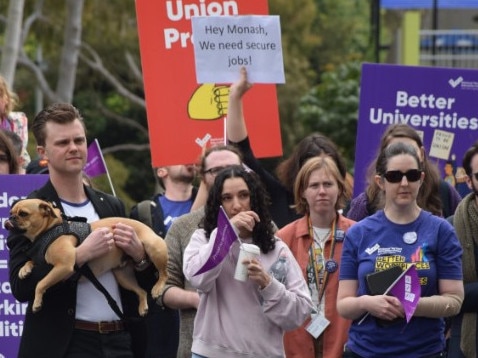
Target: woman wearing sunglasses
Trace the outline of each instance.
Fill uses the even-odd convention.
[[[423,181],[417,196],[417,201],[419,206],[435,215],[446,217],[453,215],[461,199],[461,197],[457,190],[442,179],[437,167],[428,160],[424,146],[421,138],[415,129],[408,125],[403,123],[390,125],[382,136],[379,149],[379,153],[391,144],[398,142],[402,142],[412,146],[415,149],[420,161],[421,168],[425,174]],[[382,191],[374,179],[376,162],[372,162],[369,168],[368,175],[368,185],[365,191],[352,200],[346,216],[351,219],[357,221],[361,220],[367,216],[371,215],[383,207]]]
[[[463,299],[463,290],[461,260],[462,250],[452,226],[445,220],[421,208],[417,202],[417,197],[425,176],[420,167],[420,161],[414,148],[406,144],[399,142],[390,145],[381,152],[377,159],[374,178],[384,197],[384,209],[355,224],[347,231],[343,247],[340,268],[337,307],[339,314],[353,321],[343,357],[388,357],[419,358],[445,357],[445,323],[443,318],[455,315],[459,312]],[[404,319],[404,309],[397,297],[386,295],[371,295],[367,281],[367,275],[397,266],[404,270],[414,263],[419,279],[421,292],[418,304],[409,322]]]

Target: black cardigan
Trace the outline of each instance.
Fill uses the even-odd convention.
[[[78,275],[74,275],[69,279],[50,288],[45,294],[42,309],[34,314],[31,309],[36,285],[50,270],[52,266],[45,264],[36,266],[28,278],[21,280],[17,277],[20,269],[29,258],[24,251],[31,245],[30,241],[21,234],[10,234],[7,239],[7,244],[10,251],[9,268],[10,282],[13,295],[19,301],[28,303],[18,357],[43,357],[48,358],[64,356],[70,341],[74,327],[76,303],[76,295]],[[143,320],[139,319],[137,310],[138,300],[134,293],[125,290],[120,287],[121,296],[124,313],[127,317],[135,317],[134,323],[128,324],[128,329],[131,333],[135,357],[144,357],[144,348],[145,326]],[[125,217],[125,206],[118,198],[85,186],[86,192],[100,218],[115,216]],[[49,181],[41,188],[31,193],[27,198],[38,198],[47,200],[54,203],[64,213],[61,202],[51,182]],[[156,280],[153,269],[136,273],[141,284],[148,282],[152,286]]]

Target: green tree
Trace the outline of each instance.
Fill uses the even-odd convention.
[[[349,62],[358,62],[372,58],[372,48],[369,39],[369,2],[356,0],[303,0],[299,1],[271,0],[270,5],[270,12],[281,15],[281,21],[286,84],[278,86],[278,93],[284,156],[288,155],[297,142],[310,133],[319,130],[315,124],[322,119],[311,117],[309,101],[316,91],[327,92],[327,87],[333,85],[336,91],[340,91],[341,83],[332,84],[325,73],[329,74]],[[353,144],[352,140],[341,145],[347,154],[353,152],[353,148],[346,147]],[[330,108],[324,107],[320,115],[329,116],[326,112]],[[356,108],[348,118],[355,116]],[[303,113],[308,113],[306,121]],[[355,130],[353,134],[348,132],[348,136],[355,135]],[[344,92],[350,90],[345,87]],[[334,93],[331,88],[329,94]],[[353,159],[350,155],[349,160]]]
[[[320,36],[320,44],[310,58],[313,67],[319,74],[325,71],[332,70],[339,65],[351,61],[362,61],[371,55],[371,48],[369,39],[370,29],[370,6],[369,1],[357,0],[315,0],[317,5],[317,18],[314,24],[314,29]]]
[[[286,83],[277,87],[279,106],[279,113],[281,121],[281,134],[285,153],[289,152],[293,145],[308,132],[297,119],[296,114],[301,98],[316,82],[317,74],[312,67],[309,59],[319,44],[320,37],[314,30],[314,23],[317,17],[317,10],[314,0],[298,0],[294,1],[282,0],[271,0],[269,13],[279,15],[281,20],[282,43]]]
[[[321,77],[321,83],[315,87],[302,99],[299,110],[299,120],[313,132],[320,132],[326,135],[334,141],[339,147],[350,169],[353,167],[357,126],[359,98],[360,62],[349,62],[338,66],[335,70],[324,72]]]

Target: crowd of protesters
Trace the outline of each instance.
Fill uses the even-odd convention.
[[[31,258],[32,244],[21,231],[11,231],[8,237],[10,282],[15,299],[28,303],[18,357],[150,357],[165,358],[264,357],[313,358],[358,357],[477,357],[478,235],[478,141],[462,158],[469,192],[463,199],[454,187],[441,178],[437,167],[427,158],[421,137],[409,124],[390,125],[383,134],[376,155],[368,170],[366,191],[352,199],[352,179],[336,144],[323,134],[314,132],[302,139],[272,173],[267,170],[255,156],[250,144],[241,101],[251,87],[245,67],[241,69],[238,80],[230,86],[226,137],[228,144],[209,148],[198,158],[198,163],[154,168],[160,191],[132,208],[131,217],[149,225],[168,243],[168,280],[158,300],[149,299],[150,311],[146,317],[137,317],[135,297],[117,284],[111,270],[94,280],[87,278],[88,263],[117,245],[134,261],[134,275],[147,291],[158,276],[133,228],[118,223],[112,231],[98,229],[81,238],[76,249],[75,273],[46,293],[41,311],[32,311],[36,285],[52,268],[47,260],[37,263],[28,279],[19,279],[19,271]],[[46,106],[30,123],[37,149],[36,171],[50,175],[46,184],[28,195],[52,202],[66,217],[81,217],[90,222],[109,216],[125,217],[128,211],[120,199],[95,189],[83,172],[87,157],[86,128],[81,114],[73,105],[59,103]],[[28,151],[28,118],[21,112],[14,112],[16,97],[0,76],[0,175],[27,173],[32,164]],[[420,294],[410,318],[399,297],[373,292],[368,277],[398,266],[404,271],[414,265],[420,282]],[[203,271],[225,238],[217,224],[222,209],[236,237],[221,259]],[[239,262],[239,253],[249,245],[258,246],[258,256]],[[237,264],[246,266],[246,282],[234,279]]]

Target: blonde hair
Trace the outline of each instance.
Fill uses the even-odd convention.
[[[304,191],[308,188],[310,178],[313,172],[320,169],[324,169],[326,173],[334,178],[339,188],[339,193],[335,208],[337,210],[344,208],[349,198],[348,196],[347,185],[343,176],[342,175],[335,162],[329,155],[322,155],[321,156],[309,158],[299,171],[294,184],[294,193],[295,203],[294,207],[297,213],[301,215],[307,214],[309,210],[308,204],[303,195]]]
[[[12,112],[17,105],[18,103],[18,97],[15,93],[10,90],[8,85],[4,77],[0,75],[0,97],[1,97],[6,94],[8,99],[6,102],[5,107],[5,114]]]

